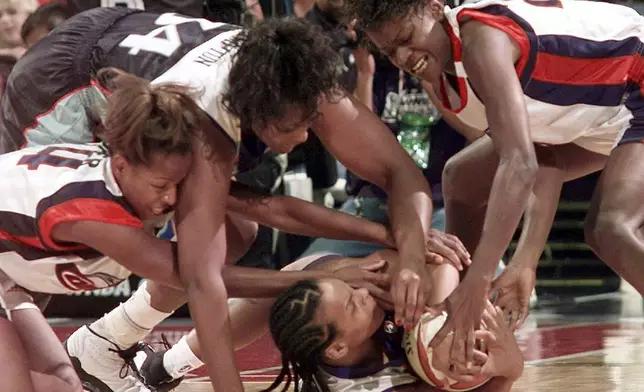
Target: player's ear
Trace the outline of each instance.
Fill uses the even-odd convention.
[[[348,346],[343,342],[339,340],[336,340],[332,343],[326,348],[324,353],[325,357],[331,360],[337,360],[342,358],[347,355],[348,351]]]
[[[113,154],[111,158],[112,164],[112,168],[113,174],[117,180],[122,176],[128,166],[128,162],[127,160],[123,155],[119,154]]]

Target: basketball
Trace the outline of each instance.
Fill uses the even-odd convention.
[[[434,368],[432,362],[432,348],[428,347],[431,341],[447,320],[447,314],[444,312],[438,316],[432,313],[427,312],[421,316],[421,318],[413,330],[406,332],[403,339],[403,343],[408,361],[416,374],[423,380],[430,385],[440,388],[446,391],[470,391],[482,385],[490,379],[485,376],[480,376],[471,382],[460,382],[452,379],[443,373]]]

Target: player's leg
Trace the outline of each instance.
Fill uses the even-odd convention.
[[[480,237],[487,204],[493,179],[497,168],[499,159],[490,137],[486,136],[478,139],[448,160],[443,171],[442,186],[446,218],[446,232],[456,235],[463,243],[469,252],[473,254]]]
[[[178,308],[187,302],[187,297],[183,291],[164,286],[152,281],[148,281],[143,283],[129,299],[92,324],[80,328],[71,335],[66,342],[69,354],[81,368],[81,375],[87,374],[83,380],[96,384],[101,383],[105,391],[118,391],[134,383],[132,373],[123,379],[119,372],[125,360],[134,369],[133,359],[137,352],[143,350],[153,362],[161,359],[162,353],[156,355],[146,346],[137,344],[156,326],[168,317]],[[226,223],[228,243],[228,263],[234,263],[248,251],[256,236],[257,224],[228,214]],[[188,351],[184,350],[181,361],[193,364],[188,370],[201,366],[202,362]],[[180,340],[176,351],[187,346]]]
[[[201,352],[196,331],[193,329],[176,344],[165,353],[161,361],[157,358],[152,358],[143,365],[141,372],[145,378],[148,385],[159,385],[160,380],[176,379],[203,365],[200,359]],[[233,333],[233,343],[236,350],[243,348],[263,336],[267,330],[266,324],[273,299],[230,299],[229,304],[229,312],[231,323],[231,329]],[[321,257],[318,255],[311,255],[303,257],[283,268],[284,271],[302,270]]]
[[[644,222],[644,204],[642,200],[644,192],[644,130],[639,135],[625,134],[631,143],[623,144],[614,149],[596,187],[587,217],[585,231],[586,241],[596,254],[614,270],[637,289],[640,293],[644,294],[644,269],[641,264],[644,259],[644,234],[641,227]],[[636,135],[638,139],[630,139]]]
[[[493,147],[491,138],[486,136],[479,139],[450,159],[446,165],[443,176],[443,192],[447,222],[447,232],[458,236],[472,254],[479,241],[491,187],[498,164],[498,157]],[[599,170],[606,164],[606,157],[582,148],[572,143],[564,145],[548,146],[534,146],[540,166],[556,167],[561,173],[564,181],[569,181]]]

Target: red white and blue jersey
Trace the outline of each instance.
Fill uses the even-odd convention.
[[[30,147],[14,152],[0,155],[0,264],[0,270],[20,286],[32,291],[55,294],[98,289],[116,285],[130,275],[129,271],[114,261],[83,245],[56,242],[52,237],[52,229],[61,222],[92,220],[140,228],[144,226],[134,215],[126,202],[112,173],[109,156],[105,148],[98,144],[84,145],[62,144],[45,147]]]
[[[466,21],[475,20],[505,32],[515,41],[520,49],[520,56],[515,66],[524,94],[532,138],[535,143],[558,145],[573,142],[586,149],[607,155],[624,136],[624,132],[633,132],[644,137],[644,101],[641,88],[644,76],[644,62],[641,57],[644,52],[644,18],[631,8],[607,3],[572,0],[485,0],[446,11],[447,31],[451,38],[457,78],[451,81],[445,75],[440,86],[444,106],[453,111],[468,125],[485,131],[488,127],[485,108],[469,84],[462,61],[460,27]]]

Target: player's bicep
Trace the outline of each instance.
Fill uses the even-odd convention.
[[[495,147],[500,154],[502,159],[507,158],[509,154],[517,154],[534,158],[534,150],[531,139],[523,90],[515,69],[515,63],[521,54],[518,45],[505,33],[476,21],[469,21],[462,27],[463,43],[463,64],[473,87],[484,103],[491,136],[494,141]]]
[[[392,173],[402,165],[411,165],[415,169],[413,162],[405,151],[400,145],[393,134],[380,119],[370,110],[348,94],[340,100],[325,100],[321,105],[322,115],[316,120],[313,129],[328,150],[337,159],[350,171],[364,179],[386,189]]]

